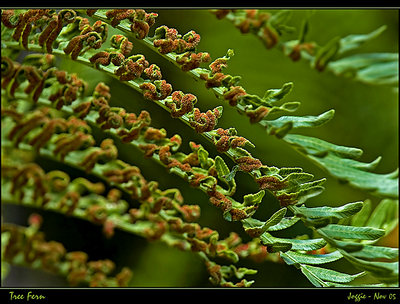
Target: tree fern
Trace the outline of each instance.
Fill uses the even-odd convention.
[[[344,286],[367,274],[380,282],[377,286],[397,285],[397,249],[373,244],[397,225],[398,199],[397,173],[387,174],[372,173],[380,158],[369,164],[354,160],[362,155],[360,149],[335,145],[314,137],[287,133],[300,128],[311,128],[323,125],[333,117],[334,109],[315,116],[282,116],[270,121],[268,114],[296,111],[300,102],[279,103],[292,91],[293,83],[288,82],[278,89],[268,89],[263,97],[247,93],[239,84],[240,77],[221,73],[234,53],[228,49],[226,56],[212,60],[208,52],[196,52],[201,36],[192,30],[184,35],[166,25],[155,27],[154,36],[149,36],[150,28],[155,25],[158,15],[140,9],[82,10],[2,10],[2,189],[2,204],[16,204],[77,218],[102,226],[105,236],[112,238],[116,229],[195,254],[204,264],[212,284],[224,287],[247,287],[255,283],[246,277],[256,274],[257,270],[239,266],[243,259],[285,263],[296,267],[314,286]],[[370,216],[370,201],[349,203],[342,206],[308,207],[305,203],[322,192],[325,179],[315,179],[313,175],[296,166],[279,168],[253,156],[249,150],[257,148],[250,140],[240,135],[233,122],[227,130],[217,126],[224,114],[223,106],[216,104],[211,109],[201,110],[203,103],[195,94],[174,89],[166,80],[163,69],[151,62],[141,53],[132,54],[134,45],[138,40],[147,49],[154,51],[213,90],[216,97],[236,108],[238,112],[266,129],[266,133],[284,140],[336,177],[356,187],[385,198]],[[139,93],[137,101],[150,102],[168,112],[171,118],[183,123],[201,143],[189,140],[189,149],[182,144],[187,139],[178,134],[171,136],[154,122],[149,111],[131,112],[127,103],[124,107],[113,106],[115,89],[103,82],[90,81],[60,68],[59,59],[73,62],[107,76],[107,80],[121,83]],[[179,178],[182,182],[206,194],[211,205],[221,210],[221,221],[240,223],[241,229],[224,238],[218,231],[199,224],[200,210],[205,204],[185,204],[181,191],[174,187],[162,190],[157,181],[157,173],[150,182],[141,174],[141,160],[120,156],[126,150],[137,152]],[[33,244],[23,242],[16,232],[23,235],[34,228],[18,228],[4,222],[4,243],[2,247],[2,262],[46,269],[44,257],[32,249],[39,258],[31,259],[18,253]],[[89,275],[84,279],[73,283],[94,286],[127,286],[128,270],[109,278],[110,270],[92,274],[89,266]],[[379,34],[379,30],[368,35],[343,37],[335,54],[351,50]],[[344,259],[362,272],[352,274],[331,269],[325,264]],[[50,270],[70,278],[75,273],[60,254],[54,261],[56,268]],[[320,50],[313,60],[327,66],[336,40]],[[285,29],[286,12],[272,16],[268,24],[276,29]],[[240,193],[242,184],[238,181],[245,176],[251,178],[255,191]],[[41,158],[60,165],[59,170],[47,170],[35,162]],[[258,210],[275,203],[280,206],[261,220]],[[293,226],[302,224],[309,233],[305,235],[292,234]],[[71,178],[66,167],[80,171],[81,177]],[[365,57],[360,72],[366,77],[365,66],[371,63]],[[307,26],[305,22],[300,41],[304,40]],[[336,71],[343,67],[344,62],[336,61]],[[199,66],[210,63],[209,69]],[[88,82],[93,89],[88,93]]]

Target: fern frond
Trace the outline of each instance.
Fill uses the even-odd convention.
[[[333,213],[326,213],[328,208],[322,207],[313,208],[299,207],[303,210],[299,212],[299,208],[292,206],[291,208],[296,214],[301,214],[302,220],[327,242],[331,248],[337,248],[337,254],[343,257],[357,268],[370,274],[385,284],[389,285],[398,283],[398,262],[392,261],[398,258],[398,248],[394,248],[370,245],[381,237],[385,235],[385,230],[376,227],[366,226],[362,227],[350,225],[344,225],[336,221],[338,224],[331,223],[333,219],[331,215],[336,213],[338,208],[332,209]],[[357,214],[361,209],[359,203],[352,203],[339,208],[340,212],[346,209],[351,212],[343,213],[335,219],[343,219],[350,216],[355,224],[360,218]],[[384,209],[389,200],[382,200],[376,209],[376,213]],[[398,224],[398,216],[395,215],[394,225]],[[329,220],[321,221],[324,218]],[[393,203],[398,205],[398,201]],[[324,209],[322,213],[320,208]],[[383,262],[381,259],[387,259]]]
[[[37,268],[65,277],[68,282],[73,286],[106,287],[123,287],[127,286],[131,278],[132,274],[131,270],[125,267],[118,273],[113,275],[116,266],[114,262],[109,260],[88,261],[88,256],[85,252],[79,251],[73,251],[67,252],[63,244],[55,241],[46,241],[43,232],[37,231],[40,228],[41,216],[37,214],[33,214],[30,218],[30,227],[24,227],[6,223],[2,223],[2,242],[4,238],[2,258],[2,263],[5,262],[14,265]],[[26,247],[30,249],[28,253]]]
[[[362,53],[348,56],[344,56],[345,53],[359,49],[362,45],[379,36],[386,28],[386,26],[382,26],[368,34],[353,34],[343,37],[335,37],[323,46],[318,45],[316,41],[306,41],[307,34],[311,25],[310,19],[311,14],[305,17],[299,32],[298,39],[292,40],[282,41],[281,37],[285,33],[278,27],[286,26],[287,18],[274,24],[272,21],[276,16],[284,14],[286,11],[280,11],[276,13],[264,12],[260,10],[244,10],[211,10],[211,13],[216,14],[218,19],[226,19],[233,23],[242,33],[246,33],[250,32],[263,41],[268,49],[276,46],[280,50],[293,61],[297,61],[302,58],[310,62],[310,67],[322,71],[327,70],[334,73],[335,75],[342,76],[371,85],[384,85],[397,86],[399,81],[398,70],[398,54],[394,53]],[[272,41],[270,37],[275,37]],[[265,33],[272,33],[268,35]]]
[[[103,227],[106,236],[111,237],[115,229],[195,253],[205,264],[211,283],[223,287],[249,287],[255,282],[243,278],[258,271],[239,266],[242,259],[249,258],[255,261],[285,262],[298,268],[314,286],[370,286],[356,283],[358,278],[367,274],[381,282],[379,287],[398,283],[398,249],[375,245],[379,239],[390,232],[398,223],[398,200],[384,199],[372,213],[370,201],[350,203],[339,207],[307,207],[304,202],[322,192],[325,179],[314,180],[314,176],[300,168],[267,166],[248,151],[255,146],[250,140],[239,135],[235,127],[224,129],[216,127],[223,111],[222,105],[203,112],[194,106],[200,102],[195,94],[172,90],[172,85],[165,80],[160,67],[148,61],[143,54],[132,54],[133,46],[131,41],[140,42],[195,78],[204,81],[206,88],[213,90],[217,98],[227,102],[253,123],[259,123],[269,135],[275,135],[324,168],[340,180],[383,197],[398,198],[397,173],[385,174],[372,173],[381,158],[367,164],[356,160],[363,152],[359,149],[335,145],[316,138],[290,133],[296,129],[318,127],[333,119],[334,109],[316,116],[280,115],[297,110],[299,102],[282,102],[294,87],[290,81],[280,88],[267,90],[263,97],[249,93],[239,85],[240,77],[222,73],[234,54],[231,49],[222,57],[212,61],[209,53],[196,51],[201,37],[194,30],[182,35],[177,30],[164,25],[157,28],[152,38],[148,31],[155,23],[156,14],[139,9],[75,10],[2,10],[2,125],[2,202],[36,208],[78,218]],[[180,134],[169,137],[165,128],[156,128],[149,112],[131,113],[125,108],[111,106],[111,89],[100,81],[88,95],[86,82],[76,75],[58,69],[56,60],[61,58],[97,70],[140,93],[145,101],[155,103],[175,119],[180,120],[220,154],[214,157],[201,143],[189,142],[190,152],[183,152]],[[161,190],[156,180],[148,181],[132,162],[141,164],[141,159],[120,157],[121,148],[131,151],[135,149],[189,185],[207,194],[209,203],[220,210],[225,221],[236,221],[251,241],[245,243],[236,231],[223,239],[218,231],[199,225],[200,205],[186,204],[177,188]],[[383,28],[367,35],[358,35],[332,39],[325,47],[315,47],[315,57],[307,48],[306,35],[309,24],[305,21],[299,39],[300,55],[310,59],[313,66],[321,70],[332,65],[337,73],[348,72],[346,62],[335,61],[336,56],[355,49],[382,32]],[[287,24],[291,12],[285,11],[270,15],[251,10],[241,12],[240,30],[263,29],[259,32],[269,48],[281,44],[279,36],[292,30]],[[359,77],[391,78],[392,61],[384,62],[374,55],[355,58]],[[60,164],[68,172],[72,167],[85,176],[72,179],[63,171],[46,171],[35,162],[37,157]],[[258,187],[254,192],[237,194],[240,184],[237,174],[247,174]],[[340,260],[353,265],[363,272],[350,274],[331,269],[331,263]],[[314,234],[294,235],[290,230],[302,225]],[[7,256],[10,234],[6,234],[2,246],[2,257]],[[261,216],[257,211],[263,203],[275,209]],[[16,251],[29,250],[30,244],[22,244]],[[28,152],[29,159],[19,159],[18,153]],[[109,26],[115,27],[110,32],[117,33],[108,40]],[[209,63],[209,69],[200,67],[204,63]],[[16,263],[13,257],[5,262]],[[365,68],[373,62],[374,69]],[[233,162],[228,164],[222,154]],[[223,16],[231,12],[217,12]],[[90,16],[93,23],[83,15]]]
[[[280,106],[274,104],[280,101],[291,91],[293,83],[286,83],[279,89],[268,89],[263,98],[249,94],[242,87],[238,86],[241,77],[226,75],[220,71],[227,66],[227,62],[233,55],[233,51],[229,50],[226,56],[216,59],[210,66],[210,70],[194,66],[189,72],[194,78],[206,81],[206,87],[212,89],[220,99],[227,101],[238,109],[238,112],[249,117],[251,122],[258,123],[266,128],[266,133],[282,138],[296,148],[309,159],[323,168],[332,175],[340,180],[345,181],[356,188],[365,189],[378,196],[398,198],[398,192],[397,188],[398,180],[394,174],[380,174],[365,172],[364,167],[373,170],[378,161],[368,164],[347,159],[349,155],[340,153],[334,156],[317,157],[317,155],[325,155],[327,151],[337,152],[343,150],[344,146],[338,146],[317,138],[295,134],[288,134],[292,129],[321,126],[333,118],[334,110],[328,111],[317,116],[282,116],[274,120],[269,120],[267,116],[280,111],[295,111],[300,103],[296,102],[287,102]],[[357,65],[358,71],[355,77],[367,81],[372,75],[381,76],[382,83],[391,77],[397,77],[398,83],[398,54],[385,54],[360,54],[333,61],[333,57],[325,60],[324,67],[331,68],[336,73],[343,73],[348,69],[354,71],[355,67],[349,65]],[[287,21],[288,15],[282,12],[276,14],[279,22],[275,23],[273,16],[269,21],[270,13],[260,13],[256,10],[226,10],[222,16],[233,18],[234,22],[241,28],[249,20],[256,22],[257,26],[252,29],[259,33],[276,28],[277,24]],[[334,41],[338,49],[332,53],[343,54],[359,47],[364,43],[378,36],[386,27],[382,27],[371,33],[364,35],[351,35]],[[310,55],[304,56],[316,65],[317,60],[321,64],[322,58],[331,52],[331,45],[326,45],[314,58]],[[179,66],[176,61],[177,53],[172,50],[160,53],[165,58]],[[157,35],[152,38],[146,38],[139,41],[154,52],[158,50],[152,43]],[[100,9],[93,16],[104,22],[109,23]],[[120,26],[117,28],[121,30],[129,37],[133,36],[127,27]],[[304,25],[301,41],[303,42],[307,26]],[[313,147],[319,151],[312,151],[318,154],[313,156],[309,151]],[[358,149],[357,157],[361,156],[362,151]],[[374,83],[379,83],[378,79],[370,79]],[[385,68],[390,66],[395,68],[389,71]],[[290,42],[282,43],[286,46],[294,43]],[[354,147],[348,149],[356,151]],[[371,67],[372,63],[377,64]]]

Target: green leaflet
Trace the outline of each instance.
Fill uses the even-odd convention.
[[[336,240],[330,237],[326,234],[320,229],[317,229],[318,233],[328,242],[328,244],[335,248],[344,250],[347,252],[354,252],[362,250],[362,249],[364,245],[360,243],[354,242]]]
[[[340,39],[340,48],[338,52],[338,55],[342,54],[351,50],[358,48],[364,43],[375,38],[381,34],[382,32],[386,30],[387,26],[383,25],[369,34],[360,34],[356,35],[356,34],[349,35]]]
[[[301,265],[301,269],[303,272],[303,269],[308,272],[308,274],[320,279],[321,280],[338,283],[348,283],[352,281],[357,278],[364,276],[367,273],[363,272],[352,275],[336,271],[329,269],[319,267],[308,265]],[[307,273],[302,272],[307,276],[308,277]]]
[[[363,206],[360,211],[351,218],[351,225],[354,226],[366,226],[366,223],[370,215],[371,211],[371,201],[369,200],[365,200],[363,204]]]
[[[331,62],[328,67],[334,74],[349,77],[368,84],[380,85],[384,84],[393,85],[398,85],[398,53],[367,53],[365,54],[358,54],[350,56]]]
[[[367,245],[363,245],[361,250],[357,251],[351,253],[353,257],[370,259],[377,258],[382,259],[380,258],[389,259],[394,259],[398,257],[399,253],[399,249],[397,248],[385,247],[381,246]]]
[[[329,41],[325,46],[321,47],[320,47],[312,61],[311,64],[312,67],[315,68],[320,71],[324,70],[325,68],[331,60],[335,57],[339,50],[340,46],[340,37],[335,37]]]
[[[212,161],[209,157],[208,159],[209,152],[206,150],[201,146],[198,150],[197,152],[198,156],[198,159],[200,164],[203,169],[207,169],[212,166]]]
[[[325,179],[318,180],[309,182],[313,178],[312,174],[301,172],[304,171],[300,168],[283,168],[279,169],[275,167],[269,167],[265,168],[260,168],[261,173],[265,176],[275,177],[283,184],[286,186],[281,190],[277,190],[276,193],[277,196],[290,194],[294,198],[296,204],[300,204],[306,201],[310,197],[316,196],[323,191],[322,185],[325,181]]]
[[[360,258],[373,259],[377,258],[382,259],[393,259],[398,257],[398,248],[394,248],[379,246],[369,245],[361,243],[346,241],[335,240],[327,235],[322,229],[317,229],[318,233],[322,235],[325,240],[332,246],[336,248],[341,249],[347,252],[352,254],[352,256]]]
[[[313,181],[312,180],[314,176],[311,174],[301,172],[303,173],[292,173],[285,178],[282,182],[285,182],[287,185],[283,191],[287,193],[293,192],[298,189],[301,191],[304,190],[314,188],[320,185],[325,181],[321,180]]]
[[[308,254],[294,251],[290,251],[283,253],[281,253],[281,256],[288,265],[299,264],[322,264],[332,262],[337,260],[343,257],[341,253],[337,250],[330,253],[321,255],[319,254]]]
[[[293,195],[295,195],[297,200],[295,204],[301,204],[305,202],[308,198],[316,196],[321,193],[324,189],[325,188],[321,185],[325,182],[325,179],[320,179],[322,180],[317,180],[312,182],[295,185],[292,184],[288,189],[285,189],[276,193],[278,194],[276,195],[292,193],[289,191],[292,191]]]
[[[383,199],[377,206],[371,214],[371,210],[372,208],[370,200],[365,200],[364,206],[358,214],[354,215],[350,223],[354,226],[369,226],[384,229],[387,236],[390,232],[394,229],[398,223],[398,201],[389,199]]]
[[[231,202],[233,208],[244,211],[247,216],[248,217],[252,216],[257,210],[258,206],[257,205],[261,203],[262,199],[265,194],[265,192],[266,191],[262,190],[254,194],[249,194],[244,196],[243,199],[243,203],[238,203],[240,202],[235,201],[230,197],[228,195],[228,198]],[[227,211],[225,211],[223,215],[224,219],[228,221],[232,221],[232,216],[228,209]]]
[[[371,191],[374,195],[384,196],[392,198],[398,198],[398,171],[387,174],[378,174],[365,171],[373,169],[377,164],[379,158],[371,163],[367,164],[353,160],[355,158],[362,156],[362,150],[354,148],[336,145],[319,139],[297,134],[288,134],[283,139],[290,144],[295,146],[299,152],[305,154],[311,159],[324,168],[331,174],[340,180],[347,181],[354,187]]]
[[[362,270],[370,272],[375,277],[385,284],[390,284],[398,282],[398,263],[378,261],[373,259],[393,259],[398,258],[398,248],[394,248],[370,245],[365,243],[366,241],[356,242],[362,240],[370,240],[375,241],[385,234],[385,230],[371,227],[348,226],[331,224],[315,230],[327,241],[329,245],[339,250],[342,255],[351,263],[356,267]],[[357,215],[352,217],[352,223],[365,225],[368,220],[371,208],[371,203],[367,201],[364,208]],[[377,214],[385,213],[385,209],[390,210],[391,200],[383,200],[376,209]],[[377,219],[376,225],[378,226],[382,223],[383,219]],[[356,241],[348,241],[342,239],[353,239]]]
[[[278,89],[270,89],[266,91],[263,97],[263,99],[271,104],[281,100],[282,99],[291,92],[292,88],[293,88],[293,84],[292,82],[288,82],[283,85],[282,88]]]
[[[381,159],[381,157],[380,156],[370,163],[365,163],[357,161],[356,160],[343,158],[341,161],[343,164],[349,167],[366,171],[371,171],[375,169],[379,163]]]
[[[268,129],[269,134],[274,130],[276,130],[284,127],[291,123],[293,129],[300,128],[317,127],[322,125],[326,123],[333,118],[335,111],[332,109],[328,111],[321,114],[317,116],[282,116],[275,120],[269,121],[271,120],[263,120],[259,123]]]
[[[292,244],[288,242],[271,242],[270,244],[266,244],[268,254],[269,253],[275,253],[279,252],[282,253],[286,252],[292,248]]]
[[[340,180],[347,181],[354,187],[367,190],[378,196],[384,196],[392,198],[398,198],[398,170],[388,174],[380,174],[364,171],[353,167],[349,167],[347,163],[342,158],[332,155],[327,155],[325,158],[319,158],[311,156],[309,157],[320,164],[329,171],[332,175]]]
[[[339,225],[335,224],[331,224],[327,226],[319,229],[321,231],[328,235],[329,237],[336,238],[359,239],[358,240],[362,239],[367,240],[373,240],[377,239],[381,237],[385,234],[385,230],[369,227],[358,227]]]
[[[311,17],[312,13],[308,13],[308,15],[307,17],[303,19],[297,42],[297,43],[301,44],[305,42],[306,40],[306,36],[308,32],[309,28],[309,18]]]
[[[270,115],[274,113],[278,113],[282,111],[291,112],[293,112],[297,110],[300,104],[300,102],[287,102],[280,106],[274,106],[269,110],[268,115]]]
[[[235,192],[236,188],[236,183],[234,179],[230,173],[230,171],[228,167],[224,161],[220,156],[216,156],[215,161],[215,168],[217,172],[218,176],[218,178],[226,183],[229,187],[229,192],[227,193],[231,194]],[[231,177],[229,179],[229,180],[225,177],[227,176]]]
[[[284,178],[293,173],[299,173],[303,172],[303,169],[301,168],[286,168],[284,167],[279,169],[275,167],[268,167],[269,171],[276,171],[276,173],[280,175],[280,176]],[[265,174],[268,174],[267,170],[266,172],[265,170]]]
[[[312,218],[335,218],[340,219],[348,217],[355,214],[362,209],[363,203],[361,202],[350,203],[339,207],[317,207],[311,208],[302,206],[300,207],[292,207],[294,211],[297,216]]]
[[[398,73],[399,68],[398,64],[398,60],[392,62],[375,64],[365,68],[359,71],[356,76],[355,79],[361,82],[377,85],[398,85],[399,80]]]
[[[336,155],[341,157],[352,158],[352,159],[360,157],[362,155],[363,151],[360,149],[348,147],[336,145],[323,140],[307,136],[296,134],[290,134],[285,136],[284,140],[289,143],[299,148],[301,152],[315,156],[323,157],[329,153],[332,153]]]
[[[394,62],[398,61],[399,57],[397,53],[366,53],[362,54],[358,54],[346,57],[333,61],[329,64],[329,68],[333,71],[338,74],[342,74],[349,70],[358,70],[377,64]]]
[[[321,238],[315,239],[304,239],[306,240],[298,239],[291,239],[279,238],[271,236],[269,233],[265,232],[260,237],[261,242],[263,245],[270,246],[274,246],[274,244],[282,244],[286,243],[292,245],[290,246],[292,250],[305,250],[307,251],[319,249],[325,246],[326,245],[326,241],[325,240]]]
[[[279,223],[268,228],[267,231],[277,231],[286,229],[292,226],[297,223],[300,219],[301,218],[295,217],[291,217],[287,218],[283,218]]]
[[[314,177],[312,174],[303,172],[293,172],[286,176],[283,181],[288,183],[290,185],[288,186],[295,185],[295,186],[312,181]]]
[[[386,282],[391,282],[398,281],[398,262],[384,262],[368,261],[357,258],[353,256],[353,254],[340,250],[343,256],[348,260],[355,266],[360,269],[370,272],[374,274],[374,276],[379,277],[381,281]]]
[[[334,284],[332,283],[326,282],[318,277],[318,275],[307,268],[305,266],[307,265],[300,264],[299,267],[301,271],[309,280],[314,286],[319,287],[330,287]]]
[[[248,194],[243,197],[244,202],[243,205],[245,206],[249,206],[256,205],[260,204],[265,194],[265,191],[263,190],[260,191],[254,194]]]
[[[273,107],[273,103],[275,103],[283,99],[286,95],[290,93],[293,87],[293,83],[289,82],[284,84],[281,89],[271,89],[267,90],[262,98],[257,95],[247,94],[240,98],[239,103],[246,106],[264,106]],[[282,105],[281,107],[277,107],[275,111],[279,109],[281,110],[292,111],[299,106],[300,103],[296,102],[292,102]]]
[[[249,218],[242,220],[243,227],[247,233],[254,237],[259,236],[266,231],[272,226],[279,224],[285,215],[287,210],[286,208],[281,208],[283,209],[280,209],[276,212],[265,222],[263,222],[253,218]]]
[[[376,208],[375,208],[365,226],[370,226],[372,227],[384,229],[389,232],[397,225],[398,221],[398,211],[399,209],[398,202],[390,199],[383,199]]]

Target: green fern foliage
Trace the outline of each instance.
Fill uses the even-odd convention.
[[[157,24],[158,14],[140,9],[2,9],[2,92],[1,116],[2,120],[2,204],[5,208],[17,206],[49,216],[59,216],[100,227],[107,241],[120,232],[184,252],[203,264],[210,284],[222,287],[249,287],[256,283],[250,276],[265,276],[261,270],[244,267],[244,261],[293,265],[315,287],[369,286],[384,287],[398,285],[398,249],[380,244],[398,225],[398,170],[388,174],[373,173],[382,157],[370,163],[359,161],[363,151],[358,148],[337,145],[299,132],[322,126],[334,118],[335,110],[331,109],[317,115],[286,115],[297,111],[299,101],[284,101],[294,88],[294,83],[288,80],[279,88],[268,88],[262,97],[249,93],[240,85],[241,77],[223,73],[235,52],[229,48],[225,56],[213,60],[211,52],[197,52],[201,36],[193,30],[181,35],[176,28]],[[278,46],[293,60],[308,59],[312,67],[320,71],[325,69],[361,82],[393,85],[398,83],[397,54],[377,53],[342,55],[357,49],[383,32],[384,26],[368,34],[336,37],[322,47],[306,40],[310,24],[309,17],[303,20],[298,40],[280,42],[280,36],[295,29],[288,25],[291,11],[280,11],[273,14],[251,10],[213,10],[219,19],[225,17],[244,33],[251,31],[264,41],[267,48]],[[112,287],[130,286],[132,271],[118,261],[104,260],[94,261],[83,251],[68,251],[61,242],[47,241],[41,229],[42,216],[33,213],[27,227],[2,221],[2,282],[13,266],[22,266],[51,272],[64,277],[71,286]],[[264,140],[269,141],[274,136],[341,181],[362,191],[360,201],[340,205],[321,202],[317,206],[309,201],[323,192],[326,180],[308,172],[288,158],[284,167],[275,166],[273,157],[262,159],[254,140],[257,136],[243,137],[241,125],[244,115]],[[194,93],[174,86],[187,76],[201,82],[203,89],[212,90],[211,105]],[[173,80],[164,64],[172,62],[180,74]],[[226,128],[226,103],[237,111]],[[369,197],[370,193],[382,199],[375,207]],[[342,263],[349,272],[335,270],[335,263]],[[171,125],[176,125],[176,134],[170,135]],[[338,194],[337,199],[343,202],[345,195]],[[212,215],[202,216],[209,208]],[[156,168],[150,174],[147,165]]]

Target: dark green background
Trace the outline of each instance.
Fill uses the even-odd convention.
[[[384,157],[375,172],[388,173],[398,168],[398,90],[391,87],[366,85],[325,72],[321,73],[310,68],[307,61],[293,62],[277,49],[267,50],[259,39],[252,34],[243,35],[228,20],[219,20],[206,10],[146,10],[159,13],[155,26],[151,29],[150,37],[155,28],[163,24],[177,29],[182,35],[193,29],[202,36],[197,50],[209,52],[213,59],[224,56],[229,48],[236,52],[224,73],[242,76],[241,84],[248,93],[262,96],[267,89],[278,88],[291,80],[295,87],[285,101],[300,101],[301,105],[294,115],[318,115],[330,109],[335,109],[336,113],[332,121],[319,128],[299,132],[317,137],[336,144],[360,148],[364,151],[361,161],[369,162],[380,156]],[[109,241],[101,235],[101,228],[76,220],[67,219],[62,216],[45,214],[44,228],[47,238],[64,242],[68,250],[86,250],[92,259],[112,258],[117,262],[118,267],[131,266],[134,273],[132,285],[139,287],[185,287],[210,287],[204,267],[195,255],[170,248],[158,243],[149,243],[143,239],[119,232]],[[155,53],[145,49],[134,41],[134,52],[144,54],[149,62],[158,64],[162,68],[164,78],[173,85],[173,89],[195,94],[198,98],[197,106],[203,111],[224,105],[224,114],[217,127],[227,128],[235,127],[240,135],[247,138],[257,146],[249,151],[266,165],[281,167],[302,167],[304,171],[314,174],[316,179],[326,177],[325,192],[307,201],[310,206],[334,206],[370,198],[375,205],[380,200],[364,192],[338,182],[282,141],[265,134],[260,126],[252,125],[233,108],[214,97],[212,92],[205,89],[203,82],[197,82]],[[398,11],[394,10],[317,10],[311,18],[307,40],[323,45],[333,37],[369,33],[386,23],[388,29],[377,38],[361,47],[360,52],[398,52]],[[214,148],[206,143],[189,128],[179,121],[170,117],[168,113],[117,81],[86,67],[63,61],[61,67],[76,72],[93,86],[99,81],[105,81],[111,88],[113,106],[123,106],[134,113],[146,108],[151,114],[154,126],[167,128],[168,136],[178,133],[183,137],[182,151],[189,152],[188,142],[193,141],[204,144],[213,156],[217,155]],[[187,203],[199,204],[202,209],[200,224],[220,231],[220,237],[226,237],[231,230],[241,231],[240,224],[224,222],[220,211],[209,204],[207,195],[190,187],[179,178],[168,174],[165,169],[150,160],[143,159],[142,155],[124,146],[120,150],[120,158],[141,167],[143,175],[149,180],[158,180],[161,189],[176,187],[180,189]],[[311,286],[299,270],[283,264],[240,262],[245,266],[260,270],[257,275],[247,277],[256,280],[256,287],[307,287]],[[58,286],[64,282],[32,271],[19,271],[13,270],[5,283],[30,286],[45,282],[50,286]],[[244,194],[257,191],[255,183],[246,174],[237,174],[238,189],[236,197],[240,200]],[[257,213],[266,217],[278,208],[277,202],[271,199],[264,198],[262,208]],[[299,28],[302,18],[306,16],[307,10],[294,10],[289,24]],[[284,40],[296,39],[297,33],[283,35]],[[307,230],[297,225],[297,230],[290,233],[304,234]],[[346,266],[338,263],[332,266],[339,270]],[[21,214],[18,220],[25,225],[25,215]],[[224,158],[231,168],[233,163]]]

